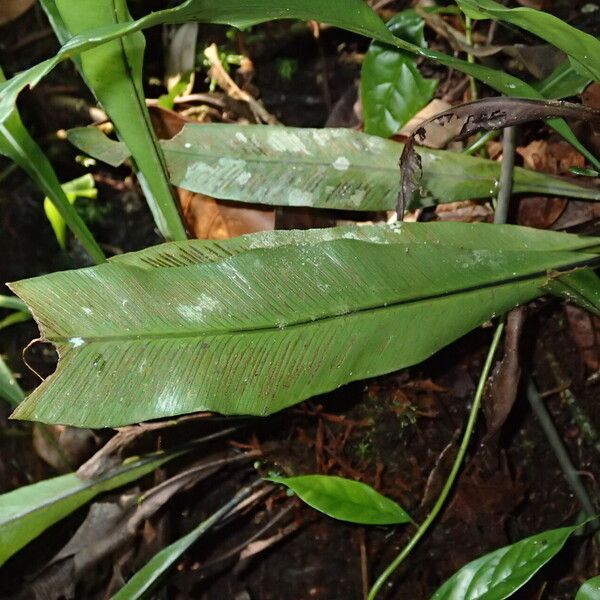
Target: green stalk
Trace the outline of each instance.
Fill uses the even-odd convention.
[[[470,442],[480,409],[486,382],[490,372],[495,354],[502,336],[505,326],[502,321],[497,327],[481,373],[472,407],[458,452],[450,473],[440,494],[434,506],[426,519],[418,528],[415,534],[399,554],[378,578],[369,593],[368,600],[374,600],[381,589],[388,579],[406,558],[425,534],[442,509],[454,484]]]

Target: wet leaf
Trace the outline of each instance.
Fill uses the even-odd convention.
[[[600,600],[600,576],[596,576],[588,580],[581,586],[576,595],[575,600]]]
[[[403,145],[346,129],[314,129],[251,125],[241,126],[214,124],[204,125],[186,124],[180,134],[162,144],[173,184],[190,191],[217,198],[259,204],[361,210],[394,210],[399,187],[398,162]],[[496,162],[449,151],[418,148],[423,165],[422,188],[438,202],[451,202],[474,198],[488,198],[495,195],[501,166]],[[600,192],[517,167],[514,172],[514,191],[600,200]],[[111,141],[95,128],[79,128],[69,133],[69,138],[83,151],[97,158],[110,158],[113,165],[123,154],[123,147]]]
[[[56,345],[60,358],[57,372],[44,381],[16,410],[14,417],[57,423],[97,427],[120,425],[204,410],[230,414],[266,415],[344,384],[415,364],[482,323],[540,295],[543,287],[561,270],[596,263],[598,239],[505,226],[453,223],[406,223],[399,227],[374,226],[302,231],[266,232],[219,242],[193,241],[163,245],[113,258],[106,266],[56,273],[10,285],[32,309],[44,338]]]
[[[490,131],[537,120],[558,117],[577,119],[584,119],[591,124],[600,124],[600,112],[577,104],[556,101],[509,98],[487,98],[482,100],[466,103],[443,112],[425,121],[406,143],[400,159],[401,178],[407,182],[401,186],[398,198],[398,214],[403,214],[403,209],[408,206],[417,190],[421,172],[420,164],[414,146],[414,139],[425,140],[429,126],[435,127],[436,137],[440,135],[439,127],[440,123],[447,136],[445,140],[441,137],[439,142],[445,144],[454,139],[461,139],[480,131]]]
[[[0,565],[46,529],[101,493],[124,485],[139,478],[155,469],[178,454],[174,453],[167,454],[162,453],[148,456],[134,462],[126,463],[96,479],[82,480],[74,473],[57,477],[19,488],[0,496],[0,537],[2,541],[0,548]]]
[[[208,7],[203,0],[189,0],[173,8],[154,12],[134,22],[125,22],[83,33],[65,43],[57,55],[19,74],[0,87],[0,122],[6,119],[15,106],[18,95],[27,86],[33,87],[61,61],[78,56],[83,52],[120,37],[160,24],[174,24],[192,21],[225,24],[241,27],[280,18],[317,20],[358,33],[409,52],[414,53],[470,75],[506,95],[533,98],[541,98],[540,93],[530,85],[506,73],[417,46],[396,37],[390,32],[372,9],[363,0],[331,0],[325,3],[320,0],[303,0],[283,3],[279,0],[256,0],[250,5],[241,0],[224,0]],[[600,162],[582,146],[564,121],[554,119],[550,125],[571,143],[577,146],[595,166],[600,166]]]
[[[564,21],[548,13],[524,7],[510,9],[493,0],[457,0],[458,4],[465,13],[475,19],[491,19],[503,21],[522,28],[545,40],[560,49],[568,55],[573,66],[579,73],[596,81],[600,81],[600,40],[568,24]]]
[[[560,551],[568,538],[579,526],[573,526],[544,532],[492,552],[469,563],[461,569],[436,591],[430,600],[503,600],[509,597],[520,588],[545,564]]]
[[[288,477],[270,476],[267,480],[285,485],[294,492],[307,504],[313,508],[331,517],[348,522],[370,525],[386,525],[406,523],[413,521],[409,515],[395,502],[380,494],[370,486],[360,482],[335,476],[319,475],[304,475],[306,476]]]
[[[365,124],[365,132],[387,138],[395,134],[421,109],[427,104],[433,95],[437,86],[437,81],[423,78],[416,66],[414,56],[408,53],[374,41],[365,56],[361,72],[361,98]],[[387,23],[387,27],[398,37],[420,47],[427,47],[423,33],[424,21],[414,10],[408,9],[400,12]]]

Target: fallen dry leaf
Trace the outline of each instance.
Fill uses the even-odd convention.
[[[36,0],[2,0],[2,3],[0,7],[0,25],[3,25],[12,21],[24,14],[28,9],[32,7]]]
[[[600,370],[600,318],[591,315],[582,309],[571,305],[565,305],[564,309],[567,319],[570,335],[574,342],[580,354],[583,361],[588,369],[594,372]]]

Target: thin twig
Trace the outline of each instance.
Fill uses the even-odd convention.
[[[455,460],[450,473],[442,490],[434,506],[426,519],[418,528],[415,534],[401,552],[379,577],[371,589],[367,600],[374,600],[385,583],[425,534],[442,509],[456,479],[471,439],[475,424],[478,416],[485,387],[491,368],[494,357],[504,330],[504,323],[500,323],[497,327],[481,374],[463,437]]]
[[[527,398],[558,461],[563,472],[565,478],[568,483],[586,515],[589,518],[595,517],[597,513],[585,487],[582,482],[578,472],[575,468],[561,439],[545,405],[542,400],[534,383],[531,377],[527,380]],[[596,517],[592,522],[595,526],[599,525]]]

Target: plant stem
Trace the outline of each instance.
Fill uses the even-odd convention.
[[[503,224],[507,222],[508,215],[513,185],[513,175],[515,159],[516,139],[516,126],[504,128],[503,143],[503,150],[497,204],[494,217],[494,223],[499,224]]]
[[[582,482],[578,472],[575,468],[561,439],[544,403],[541,398],[537,389],[531,377],[529,377],[527,383],[527,399],[541,426],[546,438],[552,449],[559,463],[565,478],[582,508],[588,518],[592,518],[596,516],[597,512]],[[599,525],[597,517],[593,522],[595,526]]]
[[[486,133],[477,139],[462,152],[465,154],[471,155],[474,154],[484,147],[486,143],[495,139],[500,135],[500,130],[494,130]]]
[[[374,600],[384,584],[425,534],[440,512],[453,486],[470,442],[481,404],[486,382],[505,326],[502,321],[497,327],[481,373],[473,403],[458,452],[449,475],[441,492],[435,504],[426,519],[418,528],[415,534],[399,554],[379,577],[369,592],[368,600]]]
[[[473,46],[472,37],[472,21],[469,16],[465,15],[465,35],[468,46]],[[477,85],[474,77],[470,75],[469,77],[470,81],[471,96],[471,100],[473,101],[478,99],[478,94]],[[469,63],[474,64],[475,60],[473,54],[469,53],[467,55],[467,59]]]

